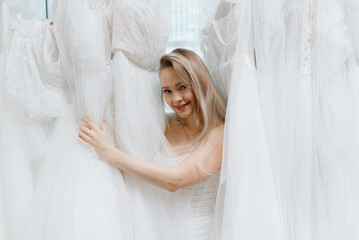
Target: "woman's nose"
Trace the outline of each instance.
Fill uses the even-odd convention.
[[[174,96],[174,100],[177,102],[181,102],[183,99],[182,95],[179,93],[175,92]]]

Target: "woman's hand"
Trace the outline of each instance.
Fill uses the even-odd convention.
[[[79,138],[88,144],[92,146],[99,155],[101,157],[105,160],[106,158],[114,147],[111,143],[110,141],[103,121],[102,121],[99,129],[91,119],[87,117],[84,117],[80,119],[86,124],[80,127]]]

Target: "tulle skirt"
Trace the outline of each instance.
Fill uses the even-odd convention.
[[[44,136],[38,125],[32,122],[23,111],[21,107],[15,99],[9,95],[5,88],[4,75],[6,63],[6,54],[0,53],[0,60],[2,63],[0,67],[0,111],[1,115],[0,122],[0,239],[10,240],[14,239],[18,239],[23,228],[33,195],[35,177],[34,177],[37,161],[43,157],[46,151],[46,142],[44,142]]]
[[[116,52],[113,59],[114,69],[114,101],[116,144],[120,149],[140,159],[147,161],[154,161],[153,156],[160,151],[161,144],[164,140],[164,116],[160,91],[160,85],[157,73],[145,70],[135,65],[127,59],[127,58],[122,52]],[[158,196],[158,189],[130,175],[125,173],[125,179],[131,201],[133,206],[131,214],[133,222],[134,236],[135,240],[150,240],[165,239],[170,240],[167,234],[169,227],[168,217],[162,201]]]
[[[67,107],[56,125],[50,144],[49,152],[39,171],[36,187],[30,213],[27,219],[22,239],[31,240],[50,239],[48,240],[65,239],[71,240],[82,239],[111,239],[122,240],[132,239],[132,228],[129,213],[130,206],[122,174],[119,170],[98,157],[95,151],[79,141],[77,137],[79,126],[75,118],[75,113],[72,107]]]

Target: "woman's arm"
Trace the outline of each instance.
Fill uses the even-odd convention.
[[[88,125],[80,127],[79,137],[84,141],[92,146],[101,157],[118,168],[146,182],[172,192],[182,188],[196,184],[206,180],[211,176],[208,172],[213,172],[218,171],[221,167],[223,135],[223,126],[220,126],[212,131],[204,143],[200,148],[185,159],[181,164],[176,167],[168,167],[141,160],[134,157],[114,147],[110,142],[105,128],[102,122],[99,129],[88,117],[81,119]]]

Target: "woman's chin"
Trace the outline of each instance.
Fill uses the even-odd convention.
[[[192,116],[192,113],[190,111],[180,112],[176,111],[176,113],[180,118],[184,119],[188,118]]]

